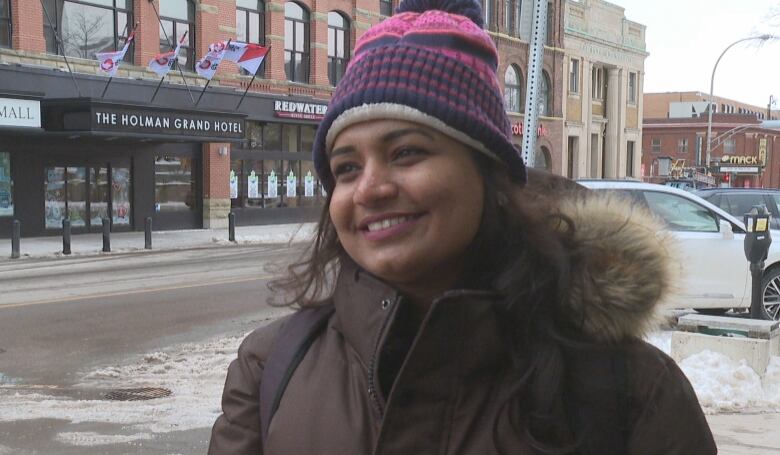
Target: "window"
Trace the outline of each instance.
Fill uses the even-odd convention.
[[[166,52],[172,50],[183,36],[187,32],[187,37],[182,46],[182,50],[178,57],[178,65],[182,68],[193,70],[196,61],[195,56],[195,6],[192,0],[167,0],[159,2],[160,26],[160,52]]]
[[[595,100],[602,100],[604,92],[604,69],[600,67],[593,67],[591,80],[592,86],[592,92],[591,97]]]
[[[547,46],[553,46],[554,30],[553,31],[554,24],[553,17],[554,19],[553,6],[552,2],[548,2],[547,8],[546,41]]]
[[[384,15],[385,16],[390,16],[393,14],[392,1],[393,0],[380,0],[379,2],[380,10],[380,14]]]
[[[661,139],[659,138],[652,138],[651,143],[651,149],[652,153],[660,153],[661,151]]]
[[[736,144],[735,139],[731,138],[733,139],[727,139],[724,143],[724,153],[727,154],[731,155],[735,154],[736,150]]]
[[[492,8],[492,2],[495,0],[482,0],[483,7],[484,21],[484,28],[489,30],[493,26],[491,18],[493,13]]]
[[[542,146],[536,149],[534,159],[534,163],[533,168],[540,169],[550,171],[551,167],[550,153],[546,146]]]
[[[505,33],[516,36],[520,36],[520,24],[521,16],[522,0],[505,0],[504,22]]]
[[[10,153],[6,152],[0,152],[0,217],[8,216],[9,217],[14,215],[13,190],[13,182],[11,178]]]
[[[187,212],[197,210],[198,206],[195,175],[192,158],[182,156],[158,155],[155,159],[155,212]]]
[[[522,94],[521,79],[519,71],[515,65],[509,65],[505,73],[505,81],[504,95],[505,107],[507,111],[516,112],[521,112],[522,105],[521,92]]]
[[[635,152],[634,154],[635,142],[633,141],[627,141],[626,154],[626,177],[634,177],[634,166]]]
[[[288,80],[296,82],[308,83],[309,79],[309,13],[299,5],[293,2],[287,2],[285,5],[285,32],[284,36],[285,46],[285,73]]]
[[[539,80],[539,90],[538,113],[542,116],[548,116],[552,115],[552,108],[551,104],[552,98],[550,81],[546,71],[542,71],[542,76]]]
[[[670,230],[677,231],[708,232],[719,232],[718,222],[716,218],[709,210],[702,206],[677,195],[649,191],[644,193],[646,201],[650,210],[664,221]]]
[[[678,140],[678,153],[681,154],[687,154],[688,152],[688,140],[687,138],[683,138]]]
[[[567,165],[567,172],[566,176],[571,179],[576,178],[575,170],[578,168],[577,163],[577,156],[578,136],[568,136],[567,147],[568,154]]]
[[[77,1],[45,0],[44,5],[52,24],[48,23],[45,13],[43,19],[47,53],[62,54],[63,50],[58,48],[55,37],[59,33],[65,55],[92,60],[95,53],[118,50],[122,47],[133,23],[131,0],[81,0]],[[133,62],[133,46],[132,43],[124,60],[128,62]],[[8,1],[0,0],[0,6]]]
[[[569,93],[575,94],[579,93],[579,59],[571,59],[570,63],[569,84]]]
[[[236,41],[265,45],[265,5],[263,1],[259,0],[236,0]],[[258,69],[257,74],[262,75],[264,66],[265,59]],[[241,69],[242,74],[250,74],[247,70]]]
[[[0,0],[0,47],[11,47],[11,37],[10,0]]]
[[[350,32],[348,20],[342,15],[336,12],[328,12],[328,75],[330,83],[334,86],[340,81],[344,74],[349,60],[350,42]]]
[[[629,72],[628,85],[628,102],[631,104],[636,104],[637,100],[637,73],[633,72]]]

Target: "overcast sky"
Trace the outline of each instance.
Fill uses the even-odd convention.
[[[607,0],[625,8],[626,17],[647,26],[646,42],[649,55],[645,63],[645,92],[694,91],[709,93],[710,79],[713,67],[719,55],[731,43],[741,38],[767,33],[780,34],[780,0]],[[760,46],[744,42],[731,48],[720,61],[715,76],[714,95],[765,107],[771,94],[780,99],[780,39]],[[770,19],[770,12],[778,11],[777,17]],[[780,100],[774,108],[780,109]]]

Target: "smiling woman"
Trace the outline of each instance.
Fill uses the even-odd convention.
[[[671,288],[673,274],[665,244],[649,214],[613,198],[595,197],[570,181],[526,168],[514,146],[497,74],[498,58],[492,39],[482,28],[482,13],[476,0],[405,0],[395,15],[365,32],[319,126],[313,148],[314,167],[327,194],[316,237],[305,257],[272,285],[280,298],[300,311],[249,334],[229,368],[223,396],[223,411],[212,431],[210,454],[564,454],[716,454],[714,442],[691,386],[671,359],[639,338],[651,327],[655,308]]]

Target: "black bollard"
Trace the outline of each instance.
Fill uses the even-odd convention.
[[[145,234],[145,244],[144,249],[152,249],[152,217],[145,217],[145,224],[144,228]]]
[[[229,227],[229,241],[234,242],[236,242],[235,235],[235,216],[234,212],[230,211],[228,215]]]
[[[15,259],[20,257],[20,220],[13,220],[12,225],[11,259]]]
[[[71,255],[71,224],[69,219],[66,218],[62,220],[63,232],[63,248],[62,253],[66,255]]]
[[[107,218],[102,218],[102,233],[103,247],[102,252],[111,252],[110,241],[110,220]]]

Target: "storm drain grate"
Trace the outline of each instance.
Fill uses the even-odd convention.
[[[149,387],[150,388],[142,388],[120,389],[113,390],[104,394],[104,398],[108,400],[119,401],[135,401],[148,400],[170,396],[172,393],[169,389]]]

